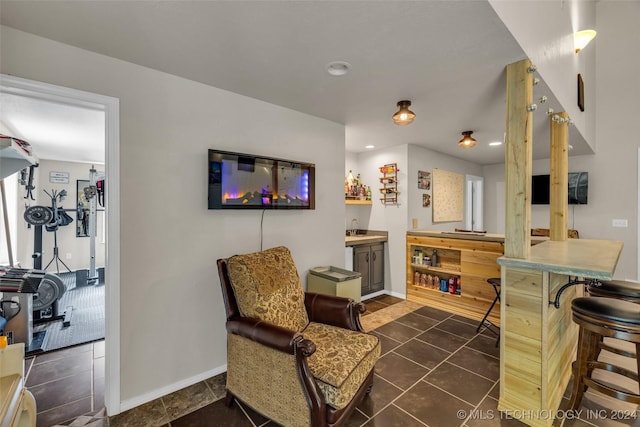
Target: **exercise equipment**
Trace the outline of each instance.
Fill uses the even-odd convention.
[[[54,232],[54,256],[44,269],[45,270],[55,259],[57,268],[57,262],[59,261],[70,271],[66,264],[59,259],[56,232],[59,225],[64,222],[64,226],[69,223],[66,218],[61,222],[60,210],[57,206],[56,200],[64,196],[66,192],[57,193],[54,191],[50,196],[52,200],[52,207],[40,206],[32,206],[26,209],[23,217],[27,223],[34,226],[34,252],[32,256],[35,269],[40,270],[42,263],[42,227]],[[59,308],[59,300],[66,291],[65,285],[57,275],[50,273],[46,273],[40,282],[32,301],[33,323],[35,324],[65,319],[63,326],[69,326],[71,321],[71,307],[61,314]]]
[[[33,305],[38,295],[40,286],[47,276],[52,276],[41,270],[14,268],[0,268],[0,291],[3,295],[1,306],[3,316],[8,318],[4,333],[8,338],[10,344],[24,342],[27,353],[42,352],[46,344],[46,331],[33,332]],[[52,280],[61,280],[55,276]]]
[[[46,230],[54,233],[54,238],[53,257],[45,267],[45,271],[55,260],[56,272],[59,273],[59,262],[70,272],[72,272],[70,268],[59,258],[59,249],[57,243],[57,231],[59,227],[68,225],[73,220],[64,211],[62,208],[58,208],[57,203],[63,200],[67,193],[65,189],[57,193],[55,189],[50,193],[45,190],[43,190],[51,199],[51,210],[53,213],[53,220],[45,225]]]
[[[85,198],[89,203],[89,209],[87,215],[88,217],[88,229],[90,256],[89,260],[90,264],[85,282],[93,284],[99,281],[99,275],[96,269],[95,254],[96,256],[95,242],[97,231],[97,205],[104,206],[105,186],[104,177],[103,173],[99,172],[92,166],[89,172],[89,186],[83,189]],[[84,280],[84,276],[80,274],[76,274],[76,285],[79,285],[80,280]],[[87,218],[83,218],[85,221]]]

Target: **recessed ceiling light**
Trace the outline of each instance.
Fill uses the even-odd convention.
[[[351,67],[350,63],[343,61],[334,61],[327,64],[326,69],[328,73],[334,76],[341,76],[346,74],[350,71]]]
[[[494,141],[496,142],[491,142],[490,141],[489,146],[498,146],[502,145],[502,142],[500,141]]]
[[[367,149],[371,149],[375,148],[375,145],[366,145],[365,148]]]

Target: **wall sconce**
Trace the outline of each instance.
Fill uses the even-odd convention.
[[[408,107],[411,106],[411,101],[404,100],[398,102],[397,105],[399,109],[392,117],[395,124],[398,125],[405,125],[409,124],[413,121],[415,117],[415,113],[411,111]]]
[[[595,38],[596,34],[596,30],[585,30],[574,33],[574,40],[575,52],[576,54],[585,47],[586,47],[589,42]]]
[[[471,148],[475,146],[476,144],[476,139],[475,139],[470,135],[474,132],[472,131],[466,131],[462,132],[463,137],[458,143],[459,146],[463,148]]]

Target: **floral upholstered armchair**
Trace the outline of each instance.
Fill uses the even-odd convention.
[[[235,256],[217,261],[227,316],[227,405],[232,405],[235,397],[263,415],[284,426],[341,426],[370,390],[373,382],[374,366],[380,354],[380,344],[377,337],[363,332],[358,316],[365,310],[364,305],[345,298],[304,292],[290,252],[287,248],[282,246],[255,253]]]

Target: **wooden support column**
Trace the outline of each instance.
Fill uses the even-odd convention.
[[[565,112],[550,115],[550,240],[559,241],[563,241],[567,239],[568,204],[568,114]]]
[[[531,206],[532,130],[532,112],[528,111],[528,106],[532,104],[533,94],[533,75],[530,71],[531,61],[527,59],[507,65],[507,101],[505,163],[506,201],[505,230],[505,249],[504,256],[512,258],[528,258],[530,252]]]

